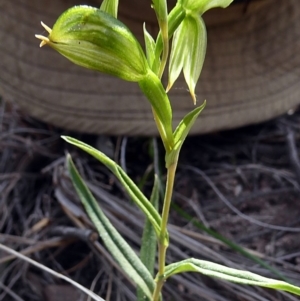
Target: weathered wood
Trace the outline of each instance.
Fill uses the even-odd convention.
[[[41,20],[51,27],[59,14],[69,7],[83,2],[79,0],[16,0],[14,1],[0,1],[0,94],[8,101],[13,101],[32,115],[50,123],[66,128],[85,132],[134,135],[153,135],[157,133],[149,105],[141,94],[137,85],[78,67],[74,65],[49,48],[40,49],[34,34],[42,34]],[[299,43],[300,29],[300,6],[297,0],[277,0],[275,6],[272,0],[252,1],[248,5],[246,11],[244,4],[237,4],[225,10],[214,10],[206,15],[208,27],[208,43],[207,56],[199,84],[196,90],[199,105],[205,98],[208,104],[192,130],[193,134],[226,129],[259,122],[276,116],[299,104],[300,98],[299,73],[300,69]],[[147,29],[153,33],[157,30],[154,13],[150,7],[150,1],[130,0],[120,0],[120,18],[142,41],[142,22],[146,19]],[[192,109],[193,105],[182,77],[170,93],[174,114],[174,125],[178,124],[183,115]],[[91,5],[98,6],[100,1],[90,1]]]

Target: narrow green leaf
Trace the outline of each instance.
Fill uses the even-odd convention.
[[[146,217],[151,223],[157,235],[157,237],[160,233],[161,229],[160,227],[161,223],[161,218],[158,212],[151,203],[143,194],[135,184],[127,175],[119,165],[118,168],[119,176],[118,178],[123,185],[128,187],[130,188],[126,189],[129,194],[128,190],[130,189],[131,192],[130,196],[140,208],[141,210],[145,210],[144,212]],[[137,203],[141,198],[142,202],[147,201],[144,205],[145,209],[141,208]],[[168,242],[169,240],[169,235],[167,234],[164,241]],[[148,210],[147,213],[145,211]],[[142,199],[145,198],[145,200]],[[156,218],[156,220],[153,219]]]
[[[100,10],[105,12],[109,14],[115,18],[117,18],[118,12],[118,10],[119,0],[103,0],[103,1],[100,7]]]
[[[155,257],[156,253],[157,239],[152,225],[149,220],[150,219],[146,219],[145,225],[142,238],[142,245],[140,255],[141,260],[148,269],[153,276],[154,271]],[[154,180],[154,184],[151,195],[150,200],[150,201],[155,208],[158,209],[159,191],[159,182],[157,177],[155,174]]]
[[[282,280],[290,283],[289,279],[282,274],[276,269],[268,264],[264,261],[249,252],[237,244],[228,239],[217,232],[205,226],[200,222],[183,210],[177,205],[173,203],[172,208],[181,216],[196,227],[197,228],[203,231],[209,235],[224,243],[226,245],[233,250],[250,259],[261,266],[265,268],[271,272]]]
[[[67,157],[67,166],[74,186],[84,207],[95,226],[99,234],[107,248],[125,272],[137,285],[150,300],[155,285],[152,276],[136,254],[110,222],[101,209],[90,191],[80,176],[69,154]]]
[[[156,61],[156,65],[153,66],[152,65],[154,64],[155,60],[155,42],[153,38],[147,30],[146,28],[146,24],[144,22],[143,26],[144,38],[145,43],[146,55],[149,66],[152,66],[151,68],[154,68],[156,71],[159,67],[159,61],[160,60]]]
[[[207,42],[207,37],[206,28],[203,20],[201,16],[197,14],[186,16],[184,21],[186,26],[185,31],[186,40],[185,41],[186,49],[184,58],[183,69],[184,76],[189,89],[191,95],[195,104],[196,103],[195,88],[199,78],[203,65],[206,52]]]
[[[152,225],[148,219],[146,219],[142,239],[142,243],[141,247],[140,256],[142,262],[148,269],[152,276],[154,274],[154,270],[155,262],[157,247],[157,240],[154,229]],[[159,191],[159,181],[157,176],[155,174],[154,180],[154,184],[151,196],[150,201],[156,209],[158,209]],[[144,293],[139,288],[137,292],[137,297],[138,301],[144,301]]]
[[[179,153],[182,146],[189,132],[197,118],[204,108],[206,104],[205,100],[203,104],[187,114],[181,121],[175,130],[173,135],[174,137],[174,141],[175,145],[171,152],[169,152],[166,156],[166,165],[168,166],[178,159]]]
[[[70,137],[62,136],[65,141],[78,147],[91,155],[104,164],[108,168],[109,168],[122,184],[132,199],[135,203],[142,211],[149,220],[153,226],[157,235],[159,236],[161,223],[161,218],[158,212],[130,178],[127,175],[120,166],[104,154],[96,149],[82,142]]]
[[[212,8],[220,7],[225,8],[230,5],[233,1],[234,0],[181,0],[179,1],[185,9],[190,10],[193,12],[198,12],[196,13],[202,14],[208,10]]]
[[[174,134],[175,149],[177,149],[181,147],[189,132],[197,118],[202,111],[205,107],[206,105],[206,101],[204,101],[202,105],[196,108],[187,114],[180,122],[175,130],[173,136]]]
[[[185,260],[168,265],[165,270],[165,279],[171,276],[179,273],[188,272],[197,272],[209,276],[218,278],[237,283],[242,284],[253,285],[275,289],[289,292],[300,296],[300,287],[295,286],[283,281],[276,280],[261,276],[251,272],[239,270],[231,268],[225,267],[225,266],[207,261],[191,258],[186,260]]]

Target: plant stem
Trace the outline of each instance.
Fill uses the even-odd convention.
[[[172,196],[175,176],[176,172],[177,164],[177,160],[171,164],[168,168],[167,173],[167,177],[166,188],[163,206],[162,217],[161,231],[160,238],[158,244],[159,251],[158,256],[158,262],[159,266],[157,283],[153,295],[153,301],[158,301],[161,290],[164,283],[164,276],[166,256],[166,251],[169,245],[165,243],[167,234],[168,233],[167,228],[168,219]]]
[[[160,237],[158,243],[158,261],[159,267],[158,274],[158,278],[155,289],[153,295],[153,301],[158,301],[160,296],[161,291],[164,283],[164,276],[166,256],[166,251],[168,247],[168,242],[166,243],[167,230],[167,226],[172,196],[175,176],[177,165],[177,160],[168,167],[167,172],[167,178],[165,194],[163,205],[162,218],[161,230]],[[163,21],[159,23],[162,36],[163,48],[162,57],[158,73],[158,78],[161,79],[166,65],[169,53],[168,23],[167,18]],[[170,151],[168,143],[164,141],[165,137],[162,136],[162,131],[157,121],[157,126],[164,144],[166,152]]]

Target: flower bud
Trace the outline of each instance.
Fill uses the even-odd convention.
[[[169,70],[169,78],[167,91],[169,91],[178,77],[182,69],[184,74],[185,80],[189,88],[190,93],[195,105],[196,103],[195,88],[201,72],[206,52],[206,30],[204,22],[201,16],[197,14],[192,15],[187,15],[174,33],[170,57]]]
[[[75,6],[62,14],[55,23],[52,30],[47,26],[41,23],[48,32],[49,36],[36,35],[37,38],[42,40],[40,47],[47,44],[74,63],[87,68],[92,69],[118,77],[128,81],[137,82],[141,80],[147,75],[149,68],[146,58],[141,46],[129,29],[121,22],[115,18],[99,9],[87,6]]]
[[[47,44],[74,63],[78,65],[112,75],[128,81],[137,82],[151,104],[156,116],[165,145],[169,146],[173,144],[172,123],[172,113],[169,99],[158,77],[152,71],[149,66],[145,55],[139,43],[134,36],[125,25],[112,16],[98,9],[86,6],[76,6],[63,13],[57,20],[52,29],[42,23],[43,27],[47,30],[50,36],[46,37],[40,35],[36,35],[37,38],[42,40],[40,47]]]

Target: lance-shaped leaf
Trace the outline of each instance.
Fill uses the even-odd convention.
[[[177,149],[181,147],[191,128],[199,115],[205,107],[206,105],[206,101],[204,101],[203,104],[187,114],[181,121],[178,125],[174,132],[174,136],[175,148]]]
[[[165,279],[171,276],[179,273],[188,272],[197,272],[209,276],[223,279],[229,281],[241,284],[253,285],[275,289],[289,292],[300,296],[300,287],[295,286],[283,281],[276,280],[261,276],[251,272],[239,270],[231,268],[225,267],[225,266],[207,261],[191,258],[186,260],[185,260],[168,265],[165,269]]]
[[[135,184],[127,175],[120,166],[104,154],[96,149],[80,141],[70,137],[62,136],[65,141],[78,147],[91,155],[102,163],[108,168],[109,168],[122,184],[125,189],[135,203],[142,211],[149,220],[154,228],[157,235],[159,235],[161,227],[161,218],[159,214],[155,208]]]
[[[207,40],[205,24],[202,18],[197,13],[192,15],[187,15],[174,33],[169,66],[169,80],[167,90],[168,92],[178,77],[182,69],[183,69],[184,76],[194,103],[196,103],[195,88],[202,69],[206,51]]]
[[[107,248],[125,272],[137,285],[143,292],[146,297],[150,300],[155,286],[152,276],[148,270],[136,254],[110,222],[101,209],[89,189],[80,176],[69,154],[67,157],[67,166],[74,186],[81,201],[104,243]]]
[[[87,68],[92,69],[119,77],[125,80],[137,82],[144,78],[150,69],[141,46],[129,29],[121,22],[115,18],[99,9],[87,6],[75,6],[62,14],[55,23],[52,30],[48,27],[43,25],[45,29],[49,32],[49,36],[45,37],[37,34],[36,37],[42,40],[40,47],[46,44],[50,46],[74,63]]]
[[[155,42],[153,38],[147,30],[146,28],[146,24],[144,22],[143,26],[144,38],[145,43],[146,55],[149,66],[151,66],[152,70],[158,70],[159,66],[160,60],[155,61]],[[155,63],[156,65],[153,64]]]
[[[196,12],[201,14],[201,15],[208,10],[212,8],[220,7],[225,8],[230,5],[233,1],[234,0],[181,0],[179,1],[184,8],[193,12]]]
[[[142,262],[148,269],[151,275],[154,275],[154,270],[156,254],[157,246],[157,240],[154,229],[150,221],[146,219],[143,232],[141,249],[140,253],[140,257]],[[150,199],[150,201],[156,209],[158,209],[159,191],[159,180],[156,174],[154,178],[154,183]],[[142,290],[138,289],[137,293],[138,301],[144,301],[144,294]]]
[[[180,150],[190,130],[195,122],[197,118],[204,108],[206,104],[205,100],[204,103],[200,106],[196,108],[185,116],[178,125],[174,132],[174,143],[175,143],[174,147],[170,153],[166,155],[166,166],[170,166],[173,163],[177,161],[179,156]]]
[[[148,269],[152,275],[154,272],[154,268],[157,242],[154,229],[151,223],[147,217],[146,220],[142,238],[142,245],[140,255],[140,257],[142,261]],[[151,204],[157,209],[158,209],[159,192],[159,181],[157,175],[155,175],[154,179],[154,183],[150,199]]]
[[[117,18],[118,10],[119,0],[103,0],[103,1],[100,7],[100,10],[109,14],[115,18]]]
[[[209,228],[208,228],[203,224],[197,220],[195,220],[193,216],[190,215],[184,210],[179,206],[175,204],[173,204],[172,208],[182,217],[188,222],[189,222],[193,225],[198,229],[205,232],[206,233],[210,236],[213,237],[222,242],[230,248],[240,254],[256,263],[262,267],[266,268],[269,271],[284,281],[289,282],[288,278],[285,276],[275,268],[271,266],[263,260],[259,258],[255,255],[247,251],[247,250],[223,236],[217,232]]]

